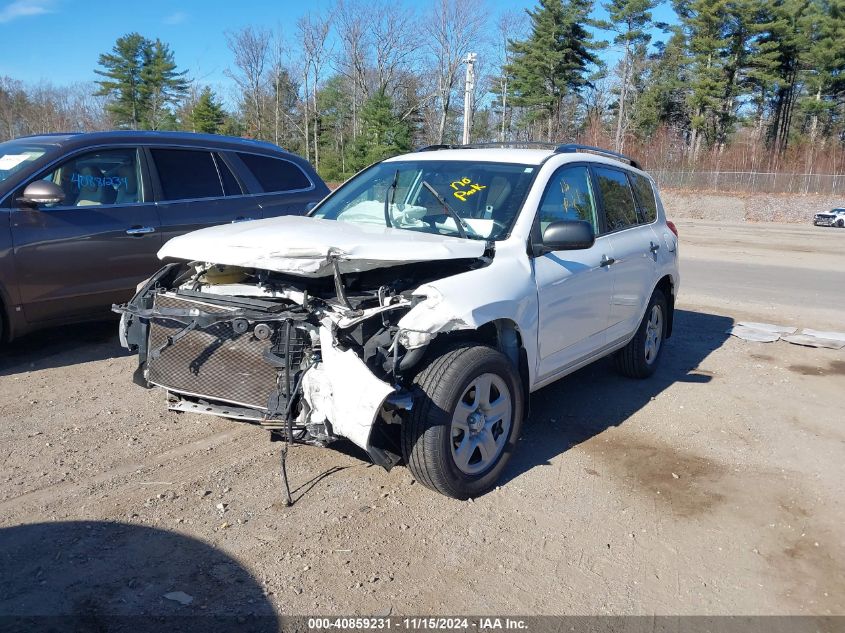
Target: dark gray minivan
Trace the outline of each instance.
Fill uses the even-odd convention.
[[[303,214],[329,190],[307,161],[267,142],[194,133],[114,131],[108,132],[31,136],[0,143],[0,332],[6,341],[32,330],[68,322],[86,320],[108,314],[110,306],[130,299],[137,284],[161,268],[156,254],[163,243],[174,236],[211,225],[293,214]]]

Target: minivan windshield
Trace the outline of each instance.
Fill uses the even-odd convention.
[[[45,154],[51,146],[23,141],[9,141],[0,144],[0,182],[4,181],[15,173],[26,168],[31,163]]]
[[[536,167],[528,165],[448,160],[404,160],[379,163],[352,178],[314,210],[311,217],[361,224],[388,226],[401,229],[484,240],[498,240],[507,237],[529,190]]]

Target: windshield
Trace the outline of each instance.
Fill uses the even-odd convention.
[[[373,224],[423,232],[463,237],[468,239],[499,240],[508,235],[529,189],[536,167],[524,165],[446,160],[381,162],[353,178],[313,211],[312,217],[361,224]]]
[[[50,146],[23,141],[9,141],[4,143],[0,143],[0,182],[4,181],[13,174],[25,168],[31,163],[45,154],[49,150]]]

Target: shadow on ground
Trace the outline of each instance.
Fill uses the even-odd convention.
[[[117,335],[118,329],[118,321],[113,319],[103,321],[57,327],[40,331],[26,335],[4,346],[0,352],[0,376],[50,368],[69,366],[76,364],[124,356],[129,353],[120,346]]]
[[[121,523],[85,521],[30,524],[0,530],[0,631],[125,631],[133,633],[144,631],[278,631],[278,623],[271,604],[254,578],[233,559],[205,543],[173,532]],[[183,592],[175,595],[188,605],[163,597],[172,592]]]
[[[616,371],[610,358],[600,360],[532,394],[530,417],[523,427],[522,438],[502,478],[502,484],[537,466],[549,464],[552,458],[611,427],[619,426],[664,390],[678,382],[708,383],[712,377],[695,370],[706,357],[721,346],[729,336],[726,332],[733,324],[733,319],[718,315],[676,309],[673,335],[666,343],[658,370],[648,379],[636,380],[623,377]]]

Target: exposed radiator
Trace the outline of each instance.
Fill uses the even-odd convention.
[[[147,364],[149,382],[173,391],[266,410],[271,392],[276,388],[277,370],[263,358],[265,350],[273,347],[275,338],[268,340],[258,340],[251,331],[236,334],[230,321],[203,328],[198,327],[164,349],[157,358],[148,357]],[[229,308],[188,298],[160,294],[155,296],[155,305],[159,308],[199,309],[206,312],[226,312]],[[154,350],[164,346],[168,338],[184,328],[184,324],[159,318],[150,323],[149,349]]]

